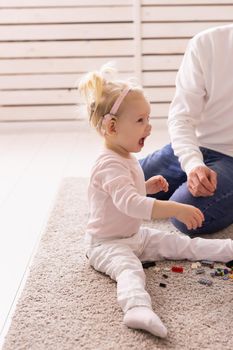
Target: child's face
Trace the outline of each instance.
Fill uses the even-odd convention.
[[[124,103],[119,110],[119,117],[116,122],[116,131],[115,138],[116,146],[119,147],[121,152],[127,156],[129,152],[140,152],[144,144],[145,139],[150,135],[151,130],[151,126],[149,122],[150,109],[150,105],[146,98],[139,92],[131,91],[126,97]]]

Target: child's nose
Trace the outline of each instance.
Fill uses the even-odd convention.
[[[148,122],[146,129],[149,133],[150,132],[152,128],[152,125]]]

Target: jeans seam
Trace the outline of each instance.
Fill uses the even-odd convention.
[[[202,209],[203,213],[204,213],[213,206],[217,203],[222,201],[224,199],[229,197],[233,195],[233,190],[229,192],[224,194],[220,194],[222,195],[215,198],[214,199],[211,203],[209,203],[206,207]]]

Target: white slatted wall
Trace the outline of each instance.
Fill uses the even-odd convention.
[[[225,0],[220,1],[200,0],[90,0],[0,0],[0,120],[36,120],[73,119],[78,118],[76,107],[78,101],[75,83],[84,72],[93,69],[98,69],[102,63],[111,60],[115,60],[120,71],[120,77],[126,77],[136,74],[141,80],[152,103],[152,116],[161,117],[167,117],[168,106],[174,93],[174,86],[175,76],[183,55],[188,39],[201,30],[215,26],[233,22],[233,1]]]

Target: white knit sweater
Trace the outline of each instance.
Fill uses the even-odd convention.
[[[210,29],[202,32],[195,36],[189,43],[176,79],[176,92],[169,111],[168,125],[173,149],[175,153],[178,157],[182,168],[187,174],[197,165],[203,165],[203,158],[198,146],[203,146],[233,157],[233,25],[227,25]]]

